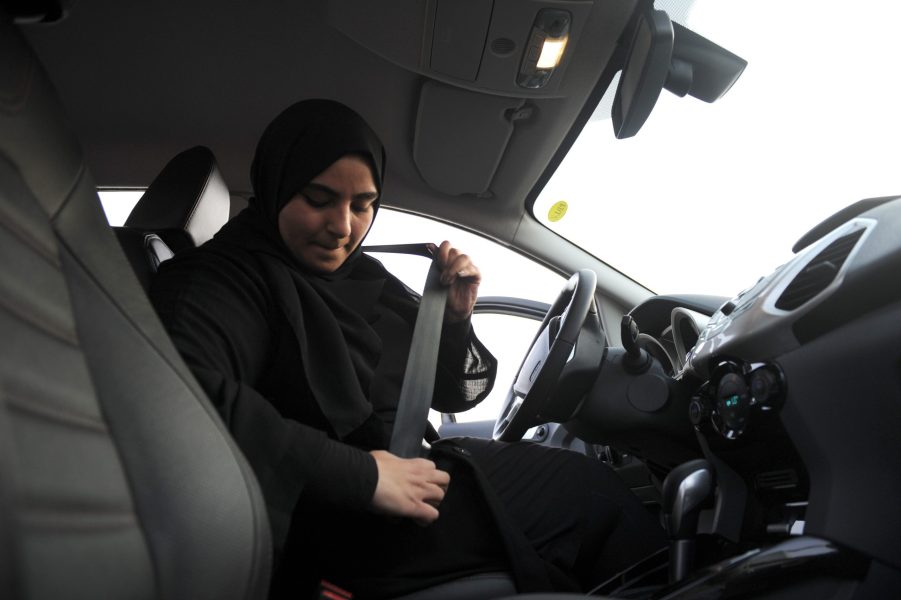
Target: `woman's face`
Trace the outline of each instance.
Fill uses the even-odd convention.
[[[281,237],[296,259],[307,268],[316,272],[327,273],[336,271],[358,246],[370,227],[374,214],[374,204],[378,197],[378,190],[373,179],[369,164],[361,157],[349,155],[338,160],[317,176],[299,193],[294,196],[281,210],[278,217],[278,226]]]

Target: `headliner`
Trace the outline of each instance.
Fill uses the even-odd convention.
[[[176,4],[145,1],[96,0],[76,3],[70,15],[58,25],[24,27],[29,38],[57,86],[82,143],[96,182],[103,187],[144,188],[171,156],[192,145],[203,144],[214,150],[232,194],[250,196],[249,166],[258,136],[271,118],[296,99],[319,96],[335,98],[357,109],[383,137],[390,160],[385,192],[385,204],[451,220],[509,243],[525,208],[525,200],[572,127],[596,85],[635,6],[631,3],[578,3],[591,9],[554,94],[535,95],[527,100],[535,110],[531,119],[517,123],[486,198],[447,195],[430,188],[416,168],[412,153],[420,89],[430,76],[474,88],[478,87],[432,73],[416,65],[402,67],[349,40],[344,33],[364,30],[389,31],[402,19],[405,29],[395,36],[381,35],[377,52],[390,57],[409,51],[411,37],[422,36],[428,25],[422,14],[434,3],[407,0],[373,8],[368,0],[232,2],[196,1]],[[462,117],[452,128],[467,139],[478,140],[478,131],[469,131]],[[531,14],[546,3],[517,1],[516,9]],[[448,173],[459,172],[459,167],[448,161]],[[482,92],[486,102],[496,92]],[[429,140],[429,144],[443,144],[447,140]]]

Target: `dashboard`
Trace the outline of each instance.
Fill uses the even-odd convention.
[[[742,479],[749,498],[743,526],[757,536],[801,531],[840,542],[901,568],[901,546],[897,545],[896,507],[901,495],[901,355],[901,198],[882,198],[855,204],[813,229],[795,246],[793,258],[730,299],[705,296],[656,296],[630,312],[641,330],[640,343],[672,377],[670,400],[678,409],[657,412],[657,423],[648,415],[588,411],[590,421],[651,464],[667,465],[666,452],[680,453],[689,446],[719,461]],[[670,448],[649,443],[651,431],[666,434]],[[618,429],[601,422],[606,418],[625,418],[629,425]],[[624,428],[635,428],[631,440]]]

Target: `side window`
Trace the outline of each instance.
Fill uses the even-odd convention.
[[[458,228],[422,217],[382,208],[365,243],[369,245],[426,242],[439,243],[445,239],[470,256],[482,273],[480,296],[521,298],[551,304],[565,283],[565,278],[534,262],[496,243]],[[457,422],[493,420],[497,417],[519,365],[541,322],[533,318],[487,311],[474,314],[473,326],[479,338],[498,360],[498,372],[494,388],[489,396],[478,405],[454,417]],[[379,253],[375,256],[396,276],[413,289],[422,291],[429,262],[419,257]],[[441,416],[434,412],[429,418],[436,427],[440,424]]]
[[[551,304],[566,281],[563,277],[528,259],[489,240],[444,223],[382,207],[364,244],[370,245],[450,241],[457,248],[470,255],[482,273],[480,296],[520,298]],[[490,396],[471,409],[453,416],[457,422],[468,422],[494,420],[498,414],[520,363],[540,324],[538,319],[507,314],[491,309],[474,314],[473,325],[479,338],[498,360],[498,374]],[[421,257],[380,253],[374,255],[395,275],[411,288],[419,291],[423,289],[429,262]],[[100,190],[99,195],[110,225],[121,226],[142,194],[143,190]],[[437,428],[441,423],[441,415],[433,411],[429,418]]]
[[[145,190],[120,190],[98,190],[98,194],[109,224],[114,227],[123,225],[128,216],[143,194]]]
[[[480,296],[505,296],[529,299],[547,303],[553,302],[565,282],[563,277],[540,265],[490,240],[450,225],[422,217],[382,207],[364,244],[371,245],[429,242],[439,243],[445,239],[470,256],[482,272],[482,282],[480,286]],[[389,270],[413,289],[419,290],[423,288],[428,265],[422,258],[400,255],[379,254],[378,257]]]

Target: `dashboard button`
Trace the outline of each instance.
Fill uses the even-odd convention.
[[[748,417],[752,402],[752,398],[747,384],[742,376],[736,373],[727,373],[721,379],[717,388],[715,407],[716,411],[720,418],[720,433],[728,438],[733,439],[741,434],[747,425]]]
[[[696,426],[700,425],[709,415],[709,411],[699,399],[696,398],[691,400],[689,407],[689,418],[692,424]]]

